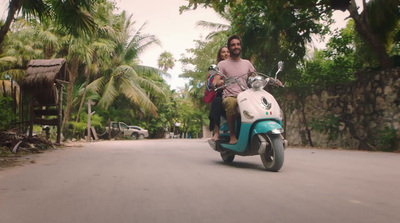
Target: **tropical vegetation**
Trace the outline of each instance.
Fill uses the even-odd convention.
[[[166,72],[175,66],[175,60],[170,52],[163,52],[158,59],[159,68],[140,65],[140,55],[151,46],[161,44],[156,36],[144,33],[145,24],[136,24],[132,16],[125,12],[115,13],[115,2],[106,0],[90,1],[66,1],[59,4],[55,1],[50,0],[28,1],[14,1],[10,1],[9,15],[4,23],[0,23],[2,36],[0,63],[0,71],[1,79],[10,79],[21,85],[28,62],[33,59],[66,58],[69,76],[69,83],[63,94],[65,103],[64,108],[63,133],[66,138],[81,137],[87,127],[87,108],[89,99],[96,104],[91,108],[97,112],[91,116],[91,124],[98,128],[98,133],[102,133],[109,121],[123,121],[130,124],[139,125],[150,130],[150,137],[163,137],[165,133],[176,128],[176,123],[183,123],[186,133],[197,137],[201,132],[201,127],[192,127],[188,122],[189,118],[184,117],[185,106],[192,108],[190,99],[186,98],[184,94],[171,89],[163,78],[170,75]],[[9,117],[2,120],[1,126],[7,128],[17,121],[10,110],[2,110],[2,117]],[[69,12],[75,19],[65,18],[65,11],[59,12],[61,6],[70,11],[68,7],[72,7],[76,12]],[[2,104],[10,103],[11,97],[2,97]],[[26,108],[20,112],[26,113]]]
[[[250,60],[258,70],[268,74],[273,74],[279,61],[285,61],[285,71],[281,78],[288,88],[273,91],[278,96],[288,92],[296,96],[295,106],[304,113],[305,98],[317,89],[323,89],[329,86],[345,84],[355,80],[355,74],[365,70],[385,70],[400,65],[400,6],[398,0],[294,0],[280,1],[276,0],[266,1],[238,0],[192,0],[180,8],[181,13],[201,7],[211,8],[221,15],[231,26],[227,26],[202,21],[200,25],[211,28],[212,32],[205,40],[198,40],[195,48],[189,50],[189,56],[181,58],[182,62],[193,65],[191,69],[180,76],[189,78],[192,87],[190,92],[193,97],[200,101],[205,86],[203,74],[207,72],[207,62],[204,62],[204,55],[215,55],[219,46],[225,45],[225,41],[230,35],[237,34],[242,37],[242,57]],[[335,10],[346,11],[349,15],[347,26],[339,30],[331,30],[333,22],[332,15]],[[312,44],[315,39],[325,40],[326,48],[319,49]],[[337,127],[328,125],[334,122],[324,121],[324,128]],[[308,123],[304,122],[305,128],[309,133]],[[394,138],[392,133],[389,138]]]
[[[76,132],[82,131],[87,117],[87,99],[94,101],[96,125],[101,129],[110,121],[121,121],[141,126],[149,130],[152,138],[164,137],[165,132],[175,131],[178,122],[185,135],[198,136],[202,131],[202,126],[208,126],[207,116],[209,108],[202,100],[208,67],[216,62],[216,54],[219,48],[226,44],[227,37],[233,34],[241,35],[243,48],[242,57],[250,59],[257,69],[269,74],[276,70],[277,61],[285,60],[285,74],[281,77],[287,86],[286,91],[294,92],[298,97],[298,107],[313,88],[345,83],[354,80],[356,71],[368,69],[387,69],[400,65],[400,13],[398,0],[275,0],[265,1],[243,0],[192,0],[180,8],[181,13],[202,6],[215,10],[227,23],[219,24],[208,21],[199,21],[198,26],[210,28],[210,34],[203,39],[195,40],[195,47],[188,49],[181,58],[173,58],[171,52],[163,52],[157,60],[158,68],[140,65],[140,57],[149,47],[160,43],[156,36],[145,33],[144,24],[136,24],[133,17],[124,12],[115,13],[115,2],[107,0],[64,1],[48,0],[25,1],[21,0],[10,0],[9,17],[0,26],[0,71],[1,79],[11,79],[20,84],[28,62],[33,59],[66,58],[70,76],[69,84],[63,95],[65,99],[64,133],[65,137],[73,137]],[[188,79],[188,85],[178,91],[170,89],[163,77],[168,77],[168,70],[174,67],[178,59],[183,65],[183,73],[179,76]],[[332,14],[336,9],[350,13],[347,26],[339,30],[331,30]],[[311,44],[314,39],[329,39],[323,49],[316,48]],[[64,16],[74,14],[72,21]],[[9,103],[7,99],[3,99],[2,103]],[[64,13],[59,7],[67,9]],[[277,95],[284,93],[278,90]]]

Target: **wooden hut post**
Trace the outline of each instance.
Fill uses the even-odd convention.
[[[24,131],[24,127],[23,112],[23,108],[22,95],[22,91],[21,89],[18,96],[19,98],[19,102],[18,109],[19,107],[18,111],[19,110],[18,112],[20,124],[19,127],[20,131],[22,132]]]
[[[30,121],[29,136],[30,137],[34,136],[33,135],[33,131],[34,117],[34,108],[33,97],[34,96],[30,95],[29,103],[29,107]]]

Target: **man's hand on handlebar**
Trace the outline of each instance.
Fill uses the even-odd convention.
[[[273,85],[277,86],[284,87],[283,83],[278,79],[275,79]]]
[[[248,75],[248,77],[256,77],[257,75],[257,73],[255,72],[250,72]]]

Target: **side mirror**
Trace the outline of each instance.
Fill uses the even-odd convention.
[[[284,62],[280,61],[278,63],[278,68],[281,72],[283,70],[284,66]]]
[[[219,69],[218,69],[217,65],[211,65],[208,69],[209,74],[214,75],[218,73],[219,73]]]
[[[280,61],[278,63],[278,70],[275,75],[275,81],[277,78],[277,74],[282,71],[284,66],[284,62]]]

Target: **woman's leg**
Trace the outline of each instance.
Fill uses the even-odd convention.
[[[219,140],[220,132],[219,134],[220,117],[223,113],[224,112],[222,104],[222,98],[220,97],[216,97],[218,98],[214,98],[211,105],[210,116],[209,114],[210,122],[210,126],[212,123],[214,130],[214,135],[212,138],[213,141],[215,141]]]
[[[216,123],[214,126],[214,134],[212,138],[213,141],[215,141],[219,140],[219,134],[220,136],[219,127]]]

